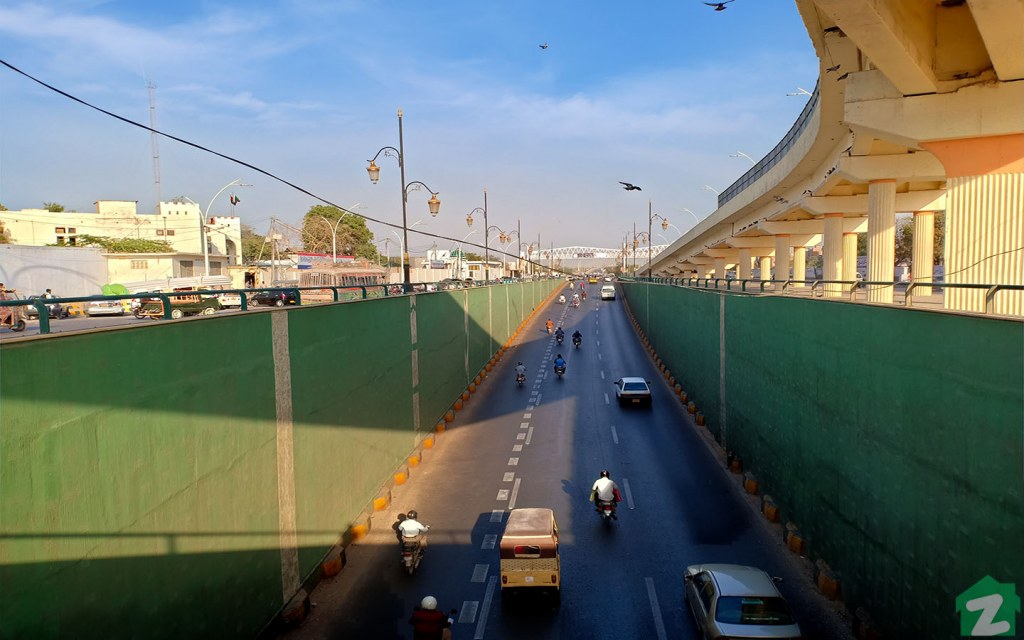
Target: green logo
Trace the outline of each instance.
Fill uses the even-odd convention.
[[[973,637],[982,636],[988,637],[995,636],[1012,637],[1015,633],[1016,614],[1021,611],[1021,601],[1016,592],[1016,586],[1012,583],[1000,583],[987,575],[958,596],[956,600],[956,609],[960,617],[960,635]]]

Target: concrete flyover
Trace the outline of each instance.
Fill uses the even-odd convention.
[[[735,268],[738,279],[751,278],[753,260],[760,260],[760,274],[774,273],[775,280],[802,280],[807,248],[823,244],[823,280],[856,280],[857,234],[867,234],[867,282],[893,282],[896,212],[913,213],[913,279],[920,293],[930,293],[936,213],[945,212],[945,283],[1024,285],[1024,73],[1024,4],[1019,0],[795,0],[820,61],[820,80],[802,115],[773,150],[718,197],[718,209],[656,257],[646,275],[658,277],[725,277],[725,270]],[[943,300],[946,309],[979,312],[987,309],[984,289],[947,288]],[[1024,291],[1004,291],[995,302],[995,314],[1024,316]],[[893,286],[868,286],[868,302],[892,303]],[[825,296],[841,296],[839,286],[825,287]]]

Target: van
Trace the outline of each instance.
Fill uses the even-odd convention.
[[[557,524],[552,510],[548,508],[518,508],[510,512],[499,546],[500,558],[501,592],[503,597],[512,592],[530,590],[545,591],[553,595],[556,605],[560,600],[560,563]]]

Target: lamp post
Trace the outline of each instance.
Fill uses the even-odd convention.
[[[399,235],[397,231],[390,229],[393,234],[395,234],[400,244],[400,263],[403,274],[403,283],[407,285],[411,281],[409,280],[410,270],[410,263],[406,260],[407,256],[407,246],[404,241],[407,237],[407,231],[422,223],[422,220],[418,220],[407,227],[403,226],[403,234]]]
[[[803,95],[809,97],[814,95],[810,92],[803,88],[798,86],[796,92],[787,93],[786,96],[799,96]]]
[[[708,185],[704,185],[699,189],[701,190],[714,192],[717,196],[721,195],[720,191]]]
[[[657,218],[661,220],[661,225],[663,230],[667,230],[669,223],[667,219],[658,214],[654,214],[652,208],[652,201],[649,199],[648,218],[648,229],[647,233],[648,243],[648,277],[650,277],[650,273],[652,262],[652,254],[651,247],[653,243],[651,239],[652,237],[652,223],[654,218]]]
[[[756,161],[753,158],[741,151],[738,151],[734,154],[730,154],[730,157],[742,157],[747,159],[754,165],[756,165]]]
[[[375,164],[375,160],[383,153],[386,157],[395,154],[399,163],[402,195],[402,226],[403,234],[402,238],[403,254],[403,282],[406,287],[410,284],[410,263],[405,252],[408,244],[407,205],[409,187],[420,185],[431,193],[431,197],[428,201],[428,206],[431,216],[437,216],[441,202],[438,198],[438,194],[423,182],[415,181],[407,183],[405,178],[403,129],[402,124],[403,113],[400,108],[397,112],[399,133],[399,149],[387,146],[381,148],[369,162],[367,170],[371,182],[375,184],[379,181],[380,168]]]
[[[484,206],[475,208],[466,216],[467,226],[472,226],[473,222],[472,214],[479,211],[483,213],[484,218],[485,248],[485,283],[489,283],[489,231],[491,227],[488,225],[487,190],[483,189],[484,202]]]
[[[695,221],[695,225],[700,223],[700,221],[694,212],[693,212],[689,209],[685,207],[684,206],[681,210],[682,212],[686,212],[690,214],[694,219]]]
[[[462,248],[463,243],[468,239],[468,237],[477,232],[478,230],[474,229],[469,232],[464,237],[458,244],[459,261],[458,274],[458,279],[463,280],[464,278],[462,272],[462,266],[464,262],[464,254]]]
[[[202,245],[204,260],[204,272],[205,276],[209,276],[209,249],[206,228],[210,209],[213,203],[219,195],[232,186],[249,187],[253,185],[243,183],[241,179],[235,179],[220,189],[211,199],[203,215],[200,226],[201,233],[200,237]]]
[[[343,211],[341,216],[337,219],[333,225],[331,223],[325,216],[317,216],[326,223],[331,230],[332,238],[333,264],[337,264],[337,232],[341,222],[345,216],[349,214],[358,207],[360,207],[361,203],[355,203]]]

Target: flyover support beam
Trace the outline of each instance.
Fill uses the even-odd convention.
[[[790,236],[787,234],[779,234],[775,236],[775,259],[776,263],[775,272],[775,279],[780,280],[787,280],[790,276]]]
[[[714,277],[719,278],[725,278],[726,268],[726,262],[725,258],[715,258],[714,267]]]
[[[824,280],[841,280],[843,266],[843,213],[826,213],[824,217],[823,276]],[[839,297],[842,293],[842,286],[837,284],[826,284],[824,292],[825,297]]]
[[[933,279],[934,253],[934,213],[926,211],[914,212],[913,223],[912,272],[912,280],[917,283],[931,283]],[[924,296],[929,296],[933,293],[931,286],[918,286],[914,293]]]
[[[851,281],[855,280],[857,276],[858,260],[857,250],[858,240],[858,233],[843,233],[843,240],[842,280]]]
[[[767,280],[771,279],[772,262],[772,258],[767,256],[760,257],[759,270],[759,278],[762,280]]]
[[[895,206],[896,184],[895,180],[877,180],[869,183],[868,194],[868,280],[874,282],[893,282],[894,275],[895,237]],[[868,302],[892,304],[894,286],[879,285],[868,285]]]
[[[793,247],[793,280],[796,281],[793,286],[798,288],[806,286],[802,283],[806,278],[806,257],[807,249],[804,245],[797,247]]]
[[[751,250],[748,248],[741,248],[739,251],[737,271],[737,277],[742,280],[749,280],[752,276],[752,261]]]

